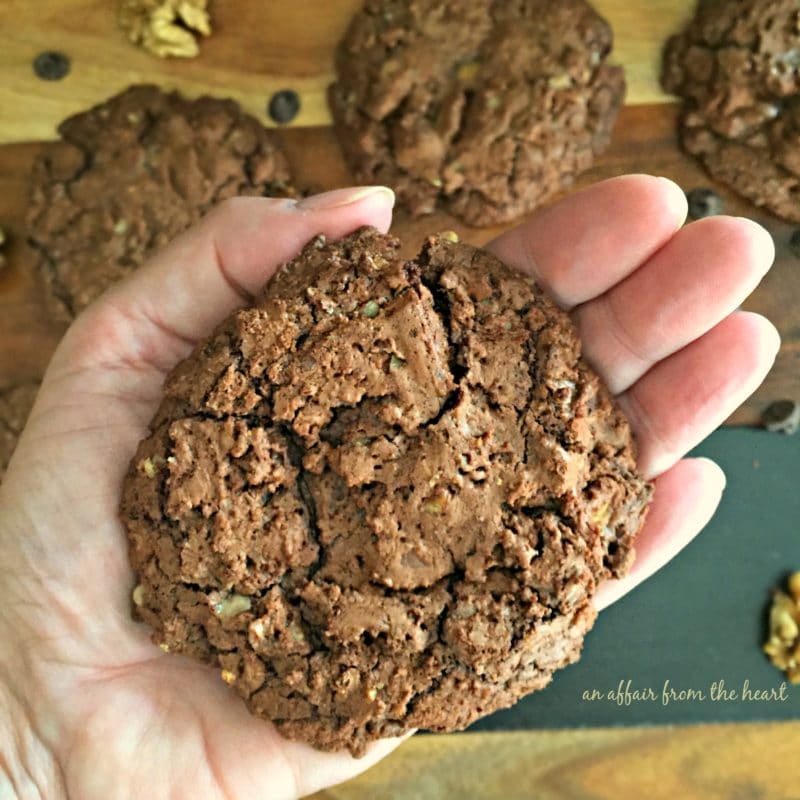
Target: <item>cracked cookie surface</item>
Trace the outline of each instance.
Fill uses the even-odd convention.
[[[736,192],[788,221],[800,222],[800,10],[795,0],[726,0],[700,3],[697,15],[684,32],[671,38],[666,49],[662,82],[666,90],[685,99],[680,125],[680,135],[684,148],[702,162],[712,177],[731,186]]]
[[[233,314],[170,375],[149,436],[139,446],[125,482],[122,511],[137,581],[134,613],[154,629],[154,641],[216,666],[256,715],[272,720],[284,734],[323,748],[363,753],[369,741],[414,729],[455,730],[548,684],[554,671],[576,660],[596,614],[591,601],[600,580],[625,573],[633,557],[633,541],[645,516],[651,488],[637,473],[628,423],[582,358],[573,324],[534,284],[484,252],[433,236],[413,262],[398,259],[399,241],[365,228],[336,244],[317,239],[277,274],[254,305]]]
[[[390,185],[413,215],[430,213],[440,206],[472,225],[500,224],[527,213],[572,182],[607,145],[626,89],[623,70],[605,63],[613,42],[610,25],[582,0],[369,0],[353,20],[337,54],[337,81],[329,90],[329,100],[344,154],[359,181]]]
[[[39,265],[52,310],[60,319],[71,319],[102,292],[140,265],[149,255],[189,227],[219,201],[237,195],[287,196],[293,194],[288,164],[275,135],[240,109],[234,101],[205,97],[190,101],[175,93],[166,93],[154,86],[142,85],[130,88],[102,104],[64,121],[58,129],[62,140],[47,147],[35,162],[27,220],[30,242],[39,254]]]

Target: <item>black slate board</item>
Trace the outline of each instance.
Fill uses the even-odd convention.
[[[800,435],[790,437],[747,429],[722,429],[711,436],[693,454],[712,458],[724,468],[729,482],[719,511],[701,535],[662,571],[601,614],[586,643],[582,661],[558,674],[549,688],[475,724],[471,730],[495,730],[794,719],[800,717],[800,686],[787,685],[784,700],[741,700],[745,680],[751,689],[780,691],[783,676],[761,654],[770,590],[792,570],[800,570]],[[615,695],[630,680],[630,690],[652,689],[656,699],[631,702],[620,706]],[[705,696],[663,705],[662,694],[666,680],[674,690],[701,690]],[[722,679],[726,690],[737,690],[737,699],[711,701],[711,684]],[[584,700],[584,692],[602,692],[602,699]]]

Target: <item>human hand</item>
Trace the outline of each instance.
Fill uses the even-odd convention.
[[[0,489],[0,583],[5,589],[0,611],[0,796],[5,778],[21,797],[152,798],[295,797],[353,776],[388,753],[398,741],[378,742],[361,761],[344,754],[325,754],[279,736],[270,724],[250,716],[213,671],[185,658],[162,655],[149,641],[147,630],[130,619],[131,578],[125,535],[118,519],[120,487],[130,459],[156,408],[164,375],[223,318],[257,292],[279,264],[291,258],[318,232],[336,238],[369,223],[385,231],[390,224],[392,197],[385,189],[359,195],[344,190],[301,202],[255,199],[230,200],[86,311],[69,330],[52,361],[31,417]],[[687,211],[681,190],[667,181],[639,176],[609,181],[573,197],[495,241],[489,248],[509,263],[531,273],[574,315],[584,337],[586,354],[620,398],[639,438],[642,469],[657,478],[657,496],[638,544],[639,557],[631,577],[605,585],[599,602],[606,604],[659,567],[702,528],[717,505],[725,481],[718,467],[706,461],[678,459],[720,422],[762,381],[777,351],[777,334],[767,320],[735,310],[767,270],[774,254],[769,236],[751,222],[720,217],[696,223],[678,232]]]

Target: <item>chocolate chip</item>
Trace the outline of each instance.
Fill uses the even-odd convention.
[[[762,424],[767,431],[784,433],[790,435],[796,433],[800,428],[800,405],[791,400],[782,400],[773,403],[765,410],[762,416]]]
[[[292,121],[297,115],[300,109],[300,96],[293,90],[287,89],[275,93],[270,100],[268,107],[269,116],[278,124],[286,124]]]
[[[69,73],[71,64],[69,57],[60,52],[54,51],[44,51],[37,56],[33,62],[33,68],[36,75],[41,79],[51,81],[61,80]]]
[[[695,219],[699,219],[720,214],[723,209],[723,201],[713,190],[706,188],[697,188],[687,193],[688,209],[689,216]]]
[[[792,253],[795,257],[800,258],[800,228],[796,228],[793,233],[789,241],[789,246]]]

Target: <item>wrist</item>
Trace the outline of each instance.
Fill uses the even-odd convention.
[[[30,798],[46,798],[50,800],[60,800],[67,797],[58,763],[40,730],[32,700],[37,694],[32,685],[34,670],[29,650],[33,641],[23,611],[25,604],[19,600],[25,595],[20,591],[18,571],[13,567],[14,549],[10,540],[6,511],[0,513],[0,544],[4,545],[0,559],[0,582],[5,600],[0,606],[0,798],[13,797],[23,800]]]

